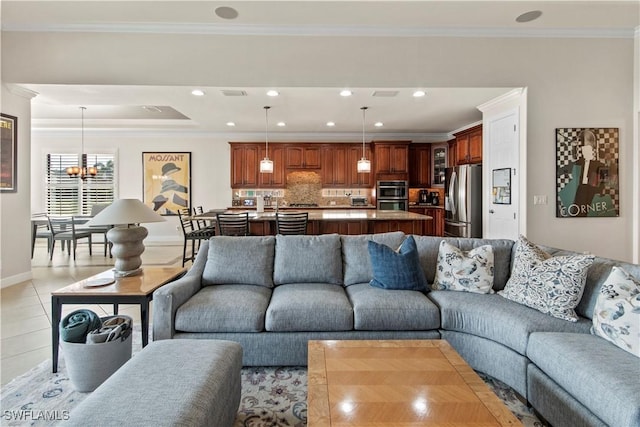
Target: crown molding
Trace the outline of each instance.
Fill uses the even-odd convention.
[[[374,37],[471,37],[516,38],[633,38],[638,32],[638,28],[585,28],[472,28],[424,27],[368,26],[331,26],[309,25],[302,26],[213,24],[191,23],[107,23],[99,24],[3,25],[2,31],[21,32],[63,32],[102,33],[142,33],[165,34],[235,35],[276,36],[309,36]]]
[[[516,88],[506,93],[488,101],[476,107],[479,110],[483,113],[496,107],[496,106],[507,102],[518,101],[521,96],[525,90],[525,88]]]
[[[17,84],[9,83],[3,83],[3,85],[7,91],[17,96],[30,100],[34,98],[39,95],[39,93],[23,87]]]
[[[157,138],[168,137],[175,138],[177,134],[182,138],[201,138],[230,141],[247,142],[264,141],[264,132],[221,132],[179,129],[148,129],[126,128],[85,128],[85,136],[102,136],[107,135],[122,138]],[[269,142],[297,142],[301,141],[318,142],[362,142],[362,132],[269,132]],[[413,142],[442,142],[450,139],[448,133],[419,133],[405,132],[373,133],[369,132],[366,139],[370,141],[383,140],[409,140]],[[78,128],[58,128],[32,127],[32,135],[43,138],[60,138],[77,137]]]

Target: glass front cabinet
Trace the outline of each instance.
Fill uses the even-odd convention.
[[[445,179],[445,169],[447,166],[447,143],[438,144],[433,144],[432,149],[432,169],[432,178],[431,182],[433,187],[444,187]]]

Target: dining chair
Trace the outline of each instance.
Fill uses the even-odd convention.
[[[71,246],[73,243],[73,259],[76,259],[77,240],[87,238],[89,245],[89,254],[92,255],[92,234],[90,231],[80,230],[76,230],[75,225],[74,217],[55,217],[57,218],[48,217],[49,228],[52,234],[50,250],[50,261],[52,259],[56,241],[63,241],[63,251],[64,249],[64,243],[68,244],[68,253],[70,254],[71,250]]]
[[[197,253],[195,245],[196,241],[198,242],[198,248],[199,250],[201,240],[207,240],[215,235],[215,229],[206,228],[204,229],[195,229],[192,221],[189,216],[190,212],[188,208],[178,209],[178,214],[184,239],[183,249],[182,266],[188,261],[193,261]],[[188,241],[191,241],[191,256],[187,258],[186,253]]]
[[[82,226],[85,224],[101,211],[105,207],[109,205],[107,204],[105,205],[92,205],[91,216],[82,215],[74,216],[74,222],[76,226],[76,231],[81,232],[89,232],[92,234],[101,234],[103,237],[103,242],[104,256],[107,257],[107,250],[109,253],[109,257],[112,257],[111,251],[112,247],[112,243],[108,241],[107,236],[107,232],[113,227],[112,225],[104,226]],[[100,209],[94,209],[94,206],[100,206]]]
[[[308,216],[308,212],[288,212],[290,213],[276,212],[276,230],[277,234],[286,235],[303,235],[307,233]]]
[[[52,233],[49,229],[48,221],[46,213],[35,213],[31,215],[32,229],[32,248],[31,259],[34,255],[35,245],[36,239],[41,238],[47,238],[47,250],[49,251],[51,244]]]
[[[249,229],[248,212],[241,213],[216,213],[217,218],[218,234],[222,236],[249,236]]]

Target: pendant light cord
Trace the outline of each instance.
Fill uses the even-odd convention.
[[[83,167],[84,169],[84,112],[86,108],[87,107],[80,107],[81,111],[81,161],[80,163],[81,171]]]
[[[363,106],[362,108],[361,106],[362,114],[362,157],[364,160],[365,156],[365,113],[368,108]]]
[[[265,133],[266,151],[265,156],[267,159],[269,158],[268,153],[268,110],[272,107],[268,106],[266,106],[264,107],[265,111]]]

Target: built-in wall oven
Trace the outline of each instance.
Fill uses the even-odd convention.
[[[391,180],[387,181],[378,181],[376,187],[377,209],[382,210],[408,210],[408,182],[405,180]]]

